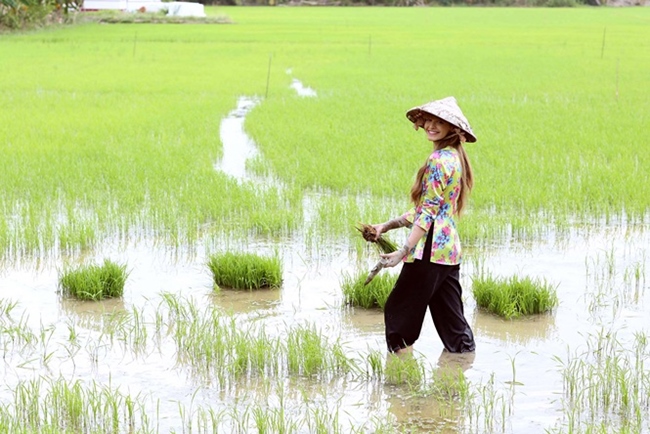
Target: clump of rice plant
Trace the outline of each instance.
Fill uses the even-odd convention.
[[[386,273],[379,275],[366,285],[366,274],[362,273],[355,276],[345,276],[342,283],[342,287],[345,304],[367,308],[372,308],[377,307],[383,310],[387,299],[395,284],[398,276]]]
[[[226,287],[236,289],[242,289],[279,288],[282,282],[282,267],[279,257],[264,257],[256,254],[248,253],[228,253],[216,254],[211,256],[208,262],[208,266],[213,276],[213,281],[216,287]]]
[[[71,296],[81,300],[99,300],[107,298],[122,297],[124,290],[124,286],[128,275],[125,264],[120,265],[105,258],[103,265],[83,265],[75,269],[64,271],[59,280],[59,284],[63,294]]]
[[[305,375],[312,375],[320,371],[327,365],[328,351],[324,338],[321,333],[312,326],[310,327],[298,327],[289,331],[287,342],[287,365],[290,373],[301,373]]]
[[[395,385],[405,384],[411,387],[414,387],[421,384],[425,378],[425,369],[421,362],[411,354],[401,355],[389,354],[385,366],[385,383]]]
[[[473,279],[473,293],[478,306],[507,319],[515,318],[524,315],[543,313],[550,311],[559,304],[555,288],[544,280],[527,277],[512,276],[507,278],[496,278],[488,275],[479,277]]]
[[[356,228],[362,235],[365,240],[369,242],[374,243],[377,245],[381,252],[386,253],[391,253],[397,250],[396,244],[389,239],[385,238],[383,235],[375,240],[376,234],[376,230],[372,225],[360,223]]]
[[[127,394],[112,386],[110,380],[107,386],[96,382],[84,383],[80,380],[68,380],[62,377],[50,379],[43,375],[32,379],[21,380],[14,386],[11,394],[13,401],[2,405],[0,412],[0,421],[3,432],[26,433],[42,432],[46,433],[63,432],[113,433],[122,432],[153,432],[150,419],[146,412],[146,400],[139,394],[135,396]]]

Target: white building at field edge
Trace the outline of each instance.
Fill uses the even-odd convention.
[[[162,10],[167,10],[167,16],[200,17],[205,17],[204,5],[199,3],[187,2],[163,2],[159,0],[84,0],[81,10],[82,11],[117,10],[131,12],[158,12]]]

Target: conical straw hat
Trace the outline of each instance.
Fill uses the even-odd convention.
[[[432,101],[420,106],[407,110],[406,117],[417,126],[422,127],[423,123],[419,119],[423,112],[436,116],[461,129],[465,134],[467,142],[476,142],[476,137],[473,132],[466,117],[465,117],[457,103],[455,98],[452,96],[438,100]]]

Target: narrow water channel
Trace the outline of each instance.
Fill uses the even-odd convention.
[[[237,107],[228,114],[220,123],[220,138],[223,149],[223,155],[221,160],[215,164],[215,168],[238,180],[242,180],[247,179],[246,162],[260,153],[254,141],[244,132],[244,123],[246,115],[260,102],[259,98],[242,96],[238,100]]]
[[[218,162],[214,164],[215,169],[223,172],[238,180],[250,180],[251,178],[246,169],[246,162],[250,159],[260,155],[260,151],[254,141],[246,133],[244,129],[245,118],[256,106],[262,102],[260,98],[253,96],[241,96],[237,102],[237,107],[221,120],[220,127],[220,139],[223,149],[223,156]],[[305,97],[316,97],[317,93],[312,88],[304,86],[300,80],[293,78],[290,87],[295,90],[298,96]]]

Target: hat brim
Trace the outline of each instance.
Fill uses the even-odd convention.
[[[456,127],[461,129],[465,134],[467,142],[475,143],[477,139],[472,132],[468,131],[464,128],[457,124],[454,119],[450,119],[441,114],[432,113],[420,107],[416,107],[406,112],[406,116],[411,122],[419,127],[423,128],[423,124],[418,121],[424,112],[429,115],[437,117],[444,120],[450,124]]]

